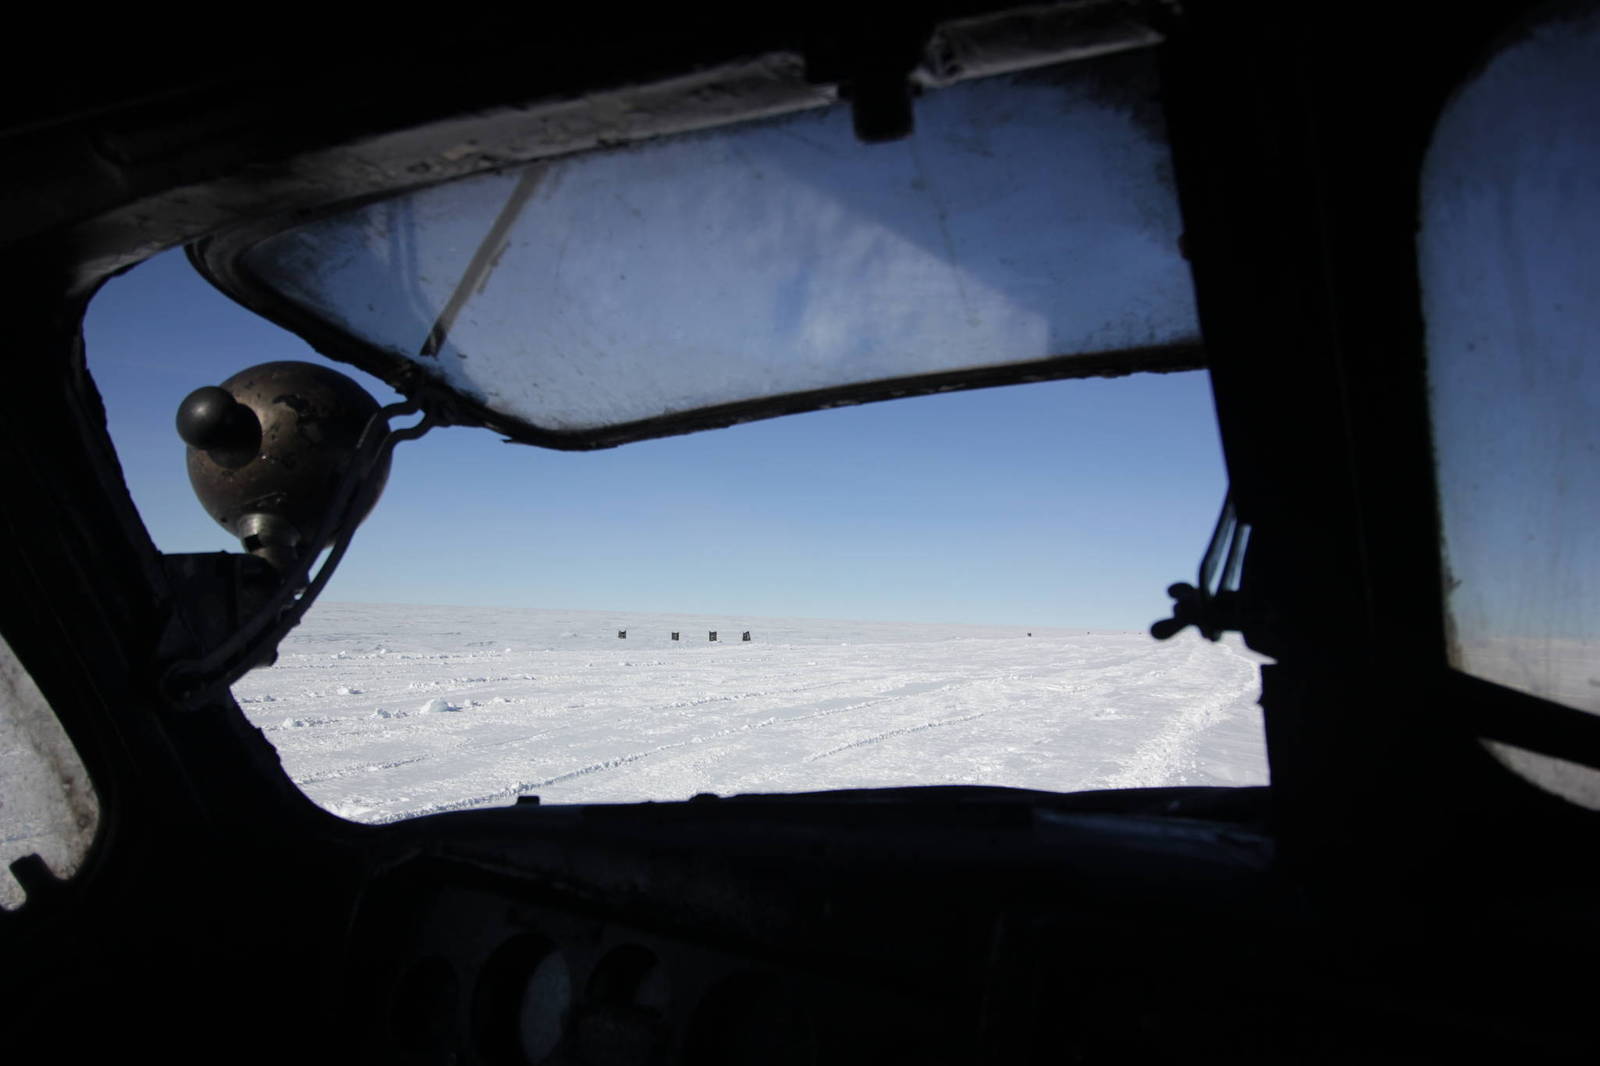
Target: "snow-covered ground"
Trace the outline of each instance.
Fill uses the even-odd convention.
[[[1006,785],[1059,791],[1168,784],[1258,784],[1266,781],[1256,658],[1234,640],[1211,645],[1190,632],[1160,644],[1144,633],[822,621],[484,608],[319,604],[283,644],[278,665],[250,673],[233,688],[241,707],[276,746],[290,775],[322,807],[353,820],[384,822],[435,811],[509,803],[526,792],[553,803],[683,799],[703,791],[724,794],[947,783]]]

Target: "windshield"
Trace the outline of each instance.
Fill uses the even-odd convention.
[[[545,803],[681,800],[699,794],[941,784],[1004,785],[1058,791],[1127,786],[1264,784],[1267,775],[1259,709],[1257,660],[1232,638],[1213,646],[1190,633],[1156,643],[1146,628],[1169,611],[1166,585],[1192,576],[1226,483],[1206,375],[1189,373],[1037,383],[816,412],[590,453],[507,447],[483,430],[441,428],[397,454],[387,488],[322,599],[282,645],[277,665],[247,674],[233,689],[244,713],[278,749],[284,768],[311,799],[343,817],[376,822],[539,795]],[[127,479],[151,534],[164,552],[240,550],[191,495],[172,413],[189,390],[266,359],[317,359],[301,342],[232,305],[171,254],[110,282],[89,310],[85,343]]]
[[[825,405],[827,391],[943,375],[926,388],[970,385],[978,368],[1011,368],[980,383],[1199,365],[1195,312],[1150,53],[1135,53],[931,90],[918,101],[916,134],[893,144],[861,146],[843,106],[543,161],[357,207],[263,238],[230,267],[293,309],[363,344],[366,366],[394,380],[419,373],[509,427],[582,442],[605,430],[780,397],[822,393],[787,408]]]

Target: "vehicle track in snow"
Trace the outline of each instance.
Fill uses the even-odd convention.
[[[397,818],[440,809],[462,809],[485,805],[574,780],[626,767],[642,760],[679,751],[709,748],[728,738],[743,737],[755,731],[809,722],[815,719],[870,711],[930,693],[954,690],[964,683],[958,682],[915,682],[869,698],[849,700],[836,706],[800,710],[797,714],[771,713],[662,744],[613,756],[537,779],[500,787],[488,792],[454,801],[447,807],[429,805],[424,809],[398,813]],[[546,730],[492,741],[463,743],[441,750],[407,757],[349,764],[296,777],[301,786],[311,786],[435,761],[450,762],[475,753],[532,745],[551,736],[553,730]],[[836,750],[842,750],[931,727],[927,724],[895,729],[863,741],[853,741]],[[980,678],[965,682],[973,685],[984,680]],[[960,721],[982,716],[970,715]]]
[[[1190,745],[1196,736],[1242,702],[1253,702],[1259,688],[1258,665],[1225,641],[1212,646],[1233,661],[1234,668],[1228,672],[1237,680],[1233,686],[1217,685],[1184,701],[1177,713],[1166,717],[1099,786],[1106,788],[1137,787],[1155,778],[1183,784],[1184,771],[1195,763]],[[1186,664],[1192,672],[1194,663],[1204,652],[1204,647],[1197,642],[1191,646]],[[1174,666],[1163,672],[1162,677],[1170,676],[1181,668]]]

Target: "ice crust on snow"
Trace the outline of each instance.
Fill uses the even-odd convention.
[[[704,792],[724,794],[952,783],[1003,785],[1058,791],[1160,785],[1265,784],[1267,774],[1258,699],[1260,660],[1234,641],[1210,644],[1189,632],[1162,644],[1143,633],[535,610],[320,604],[281,647],[278,665],[247,674],[233,690],[244,711],[277,747],[287,772],[316,803],[344,817],[380,823],[437,811],[505,804],[530,791],[547,803],[676,800]],[[753,642],[669,641],[671,630],[752,632]]]

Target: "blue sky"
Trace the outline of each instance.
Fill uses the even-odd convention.
[[[1191,373],[1049,383],[919,398],[801,415],[592,453],[564,453],[508,444],[484,429],[446,428],[399,447],[388,488],[325,594],[330,600],[616,610],[1122,629],[1141,629],[1167,612],[1166,584],[1192,579],[1225,486],[1208,378]],[[91,306],[85,327],[89,365],[106,401],[109,424],[131,492],[158,546],[170,552],[234,549],[237,545],[205,515],[189,489],[172,417],[183,395],[258,362],[283,358],[325,362],[293,336],[238,307],[208,286],[175,251],[108,283]],[[380,383],[341,365],[386,403],[394,394]]]

